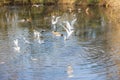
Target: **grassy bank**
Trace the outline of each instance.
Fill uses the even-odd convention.
[[[116,7],[120,7],[120,0],[106,0],[106,6]]]
[[[38,4],[45,4],[49,5],[60,4],[67,4],[70,5],[68,4],[72,5],[70,4],[74,5],[83,6],[89,6],[87,5],[94,6],[99,5],[99,0],[1,0],[0,3],[0,4],[5,5],[25,5]],[[100,3],[100,5],[104,5],[104,1],[103,3]]]
[[[95,5],[100,6],[106,6],[106,7],[110,6],[114,6],[118,5],[116,6],[120,5],[120,0],[0,0],[0,5],[26,5],[31,4],[29,5],[34,4],[46,4],[50,5],[57,4],[69,4],[81,6],[85,5],[83,6],[89,6],[87,5],[92,6],[97,6]]]

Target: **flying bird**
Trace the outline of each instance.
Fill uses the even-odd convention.
[[[68,35],[64,36],[64,40],[70,39],[69,38],[72,34],[74,31],[74,23],[75,23],[77,19],[76,18],[71,21],[72,22],[66,21],[62,22],[65,23],[65,26],[62,27],[66,30],[67,34]]]
[[[57,28],[56,24],[58,23],[58,19],[61,17],[59,15],[58,17],[52,16],[52,21],[51,19],[52,26],[55,32],[56,30],[57,32]]]

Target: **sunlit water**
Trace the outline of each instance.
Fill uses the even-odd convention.
[[[83,7],[79,12],[76,7],[73,12],[69,12],[69,11],[61,7],[60,8],[56,7],[52,7],[46,6],[48,7],[37,7],[39,8],[33,7],[32,8],[26,7],[1,7],[0,14],[0,80],[120,80],[119,74],[120,70],[119,64],[120,62],[119,60],[120,56],[119,54],[120,50],[120,44],[118,39],[117,41],[115,37],[120,37],[119,33],[115,32],[108,23],[107,18],[103,12],[104,9],[95,8],[91,9],[90,10],[88,14]],[[60,22],[65,21],[65,20],[70,21],[73,19],[74,15],[77,20],[74,24],[75,31],[74,32],[70,37],[68,40],[64,40],[64,36],[55,36],[52,32],[53,29],[51,24],[51,20],[53,15],[58,16],[62,17],[61,18]],[[63,35],[67,35],[62,25],[57,24],[57,31],[63,34]],[[34,30],[36,30],[41,33],[40,38],[36,38],[34,34]],[[24,22],[20,21],[24,18],[32,18],[31,22]],[[14,41],[17,39],[18,43]]]

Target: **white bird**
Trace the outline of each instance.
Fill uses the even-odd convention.
[[[33,4],[32,7],[38,7],[43,6],[38,4]]]
[[[51,20],[53,27],[53,28],[55,32],[57,28],[56,25],[57,23],[59,18],[61,17],[59,15],[58,17],[52,16],[52,22]]]
[[[14,40],[14,46],[15,44],[14,49],[15,51],[20,52],[20,47],[18,45],[18,39]]]
[[[35,30],[33,30],[34,32],[34,36],[35,38],[39,38],[40,36],[40,32],[39,32]]]
[[[67,27],[63,26],[63,27],[66,31],[67,32],[67,36],[64,36],[64,40],[67,40],[71,35],[74,31],[75,30],[69,30]]]
[[[43,37],[41,33],[35,30],[34,31],[34,35],[36,39],[38,42],[38,43],[43,44],[44,42]]]
[[[18,46],[18,39],[15,39],[14,41],[14,45],[17,46]]]
[[[75,23],[77,19],[76,18],[72,20],[71,23],[67,21],[62,22],[65,23],[65,26],[62,27],[66,30],[67,33],[67,36],[64,36],[64,40],[66,40],[71,36],[74,31],[74,23]]]

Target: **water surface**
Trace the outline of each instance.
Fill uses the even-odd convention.
[[[20,7],[14,6],[12,7],[1,7],[0,10],[0,66],[0,80],[120,80],[119,74],[120,70],[119,60],[120,44],[119,38],[120,36],[119,30],[115,30],[112,25],[110,25],[105,14],[103,13],[105,9],[97,8],[90,8],[90,10],[88,13],[84,10],[87,8],[81,8],[80,12],[77,7],[71,12],[67,9],[62,6],[60,7],[49,6],[45,7],[46,6],[40,7]],[[63,34],[64,35],[66,35],[64,28],[60,25],[62,21],[72,21],[74,17],[78,19],[77,20],[74,25],[75,30],[74,32],[68,40],[64,40],[64,36],[59,37],[52,34],[52,30],[53,30],[52,26],[51,21],[53,15],[55,16],[59,16],[61,17],[60,22],[60,24],[57,24],[57,31]],[[43,38],[39,40],[43,40],[44,40],[44,43],[40,43],[38,42],[40,41],[34,37],[34,30],[36,30],[40,32],[44,30],[45,32],[41,33]],[[21,49],[17,50],[15,49],[16,45],[15,46],[14,40],[18,40],[18,47]],[[25,18],[33,20],[30,22],[22,22],[20,21]]]

